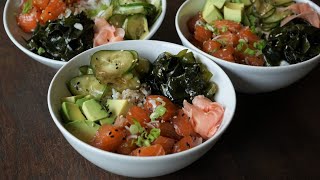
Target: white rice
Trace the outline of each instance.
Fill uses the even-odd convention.
[[[141,86],[138,90],[134,90],[128,89],[122,91],[121,93],[119,92],[114,89],[112,89],[112,98],[115,99],[126,99],[131,103],[138,106],[142,107],[146,100],[146,96],[150,95],[151,93],[150,87],[149,87],[145,84],[141,84]]]

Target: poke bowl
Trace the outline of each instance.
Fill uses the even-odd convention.
[[[72,0],[68,1],[54,0],[37,0],[33,1],[29,0],[7,0],[3,13],[3,21],[5,30],[9,38],[20,50],[33,59],[52,68],[57,69],[63,66],[66,62],[79,53],[98,45],[118,41],[136,39],[150,39],[158,29],[162,23],[166,12],[166,0],[137,0],[133,1],[121,0]]]
[[[273,91],[290,85],[307,75],[318,63],[320,58],[319,51],[320,40],[316,34],[320,33],[319,24],[319,16],[320,8],[314,3],[308,0],[300,0],[294,1],[290,0],[282,1],[275,0],[269,1],[255,0],[257,1],[240,1],[240,3],[232,3],[228,1],[221,1],[222,3],[214,4],[214,1],[208,0],[204,0],[194,1],[188,0],[181,5],[177,13],[175,19],[176,30],[183,45],[192,49],[206,56],[221,66],[229,76],[232,82],[235,87],[236,91],[246,93],[260,93]],[[310,17],[316,18],[313,21]]]
[[[147,40],[132,40],[113,43],[96,47],[78,55],[71,60],[57,72],[50,84],[48,92],[48,106],[52,119],[62,134],[74,149],[85,158],[97,166],[112,173],[132,177],[153,177],[172,173],[189,165],[205,154],[218,140],[231,122],[236,108],[236,98],[233,86],[228,77],[220,67],[206,57],[182,46],[166,42]],[[121,80],[113,81],[111,76],[105,74],[105,68],[114,68],[113,72],[125,72],[122,78],[129,79],[139,78],[127,84],[125,88],[121,85]],[[123,62],[139,63],[124,71]],[[171,77],[165,80],[154,79],[164,74]],[[207,121],[201,121],[193,115],[198,115]],[[203,107],[195,107],[199,99]],[[174,79],[180,79],[174,89]],[[171,84],[169,89],[164,89],[166,83]],[[187,71],[189,68],[195,68],[197,72]],[[129,57],[138,57],[138,61],[133,60]],[[128,57],[131,61],[126,61],[124,57]],[[144,78],[138,74],[144,72]],[[187,84],[194,84],[187,89]],[[157,93],[156,86],[161,87]],[[197,88],[203,89],[197,93]],[[88,81],[93,85],[87,86]],[[133,86],[128,84],[140,83]],[[194,77],[192,77],[187,73],[192,73]],[[151,68],[145,72],[146,67]],[[169,62],[170,65],[162,66]],[[197,95],[203,91],[203,95]],[[147,61],[150,66],[146,66]],[[192,82],[187,79],[192,78]],[[162,85],[157,85],[161,81]],[[104,92],[100,93],[102,88]]]

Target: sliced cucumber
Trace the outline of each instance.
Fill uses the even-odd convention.
[[[146,3],[146,0],[118,0],[120,6],[121,5],[133,4],[140,3]]]
[[[272,15],[264,19],[262,19],[262,22],[265,23],[272,23],[279,22],[286,17],[291,14],[291,11],[288,10],[284,11],[280,11],[276,10]]]
[[[157,11],[161,11],[161,0],[147,0],[148,3],[154,5]]]
[[[107,84],[110,83],[116,83],[116,79],[119,78],[133,67],[138,60],[136,56],[131,51],[117,50],[102,50],[93,54],[91,58],[91,67],[93,68],[95,75],[99,81]]]
[[[292,3],[294,1],[292,0],[274,0],[272,1],[274,6],[282,6],[286,4]]]
[[[276,10],[276,8],[272,8],[272,9],[262,15],[262,18],[266,18],[271,16],[273,13],[274,15],[274,13]]]
[[[99,100],[103,95],[106,90],[107,90],[107,86],[100,83],[94,75],[90,74],[88,75],[83,75],[72,78],[67,85],[70,91],[73,95],[90,95]]]
[[[270,3],[268,3],[263,0],[255,0],[252,6],[253,7],[252,11],[253,9],[253,14],[258,17],[265,17],[263,16],[269,17],[267,16],[266,15],[266,14],[270,15],[270,11],[273,11],[271,10],[276,8]]]
[[[268,23],[266,23],[261,26],[262,30],[266,31],[270,31],[274,28],[275,28],[280,25],[280,22],[276,22],[272,23],[266,24]]]
[[[147,18],[143,15],[141,14],[137,14],[135,15],[129,16],[124,23],[125,35],[127,39],[143,39],[148,35],[149,31]]]
[[[93,74],[93,71],[91,67],[87,65],[83,65],[85,66],[81,66],[79,69],[80,76],[81,75]]]
[[[116,82],[118,83],[111,84],[112,88],[116,89],[118,92],[122,92],[123,90],[130,89],[136,89],[140,88],[140,82],[139,78],[132,73],[128,73],[122,76],[121,81]]]
[[[143,58],[139,58],[139,62],[138,60],[136,67],[134,68],[136,72],[137,72],[139,76],[141,76],[149,72],[150,68],[150,64],[149,60]]]
[[[116,7],[115,8],[113,12],[115,14],[129,15],[138,14],[143,14],[149,16],[154,17],[157,11],[156,10],[155,6],[151,4],[145,3],[135,3],[137,4],[120,5]]]
[[[127,16],[125,15],[119,14],[115,14],[109,18],[108,21],[109,23],[117,28],[122,28],[124,22]]]

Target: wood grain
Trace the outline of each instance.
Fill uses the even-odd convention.
[[[320,179],[320,113],[319,109],[320,99],[320,68],[319,66],[302,80],[286,88],[270,93],[254,95],[237,94],[237,110],[232,123],[220,140],[206,155],[191,165],[175,173],[154,179],[193,179],[197,178],[204,179]],[[3,26],[0,26],[0,173],[0,179],[108,179],[113,180],[132,179],[109,173],[97,167],[78,154],[67,142],[56,127],[52,120],[48,111],[46,97],[49,84],[56,71],[37,62],[28,57],[17,48],[13,44],[6,35]],[[174,21],[175,13],[184,0],[168,0],[168,8],[166,17],[158,32],[154,35],[154,39],[177,43],[181,43],[175,30]],[[0,0],[0,7],[2,13],[6,1]],[[3,18],[1,13],[1,24],[3,24]]]

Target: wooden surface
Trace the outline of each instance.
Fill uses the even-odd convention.
[[[287,88],[270,93],[255,95],[237,94],[237,109],[233,120],[226,132],[214,147],[203,157],[191,165],[175,173],[153,179],[193,179],[197,177],[201,179],[320,179],[320,80],[320,65],[308,75],[308,76]],[[11,43],[1,24],[0,31],[0,174],[0,179],[41,179],[52,178],[59,179],[63,178],[74,179],[109,179],[113,180],[130,179],[109,173],[97,167],[82,157],[69,145],[53,122],[48,111],[46,95],[49,84],[56,71],[33,60],[28,57]],[[178,8],[184,0],[168,0],[168,10],[164,21],[154,38],[181,44],[174,26],[174,17]],[[5,0],[0,0],[1,23],[3,25],[2,16]]]

